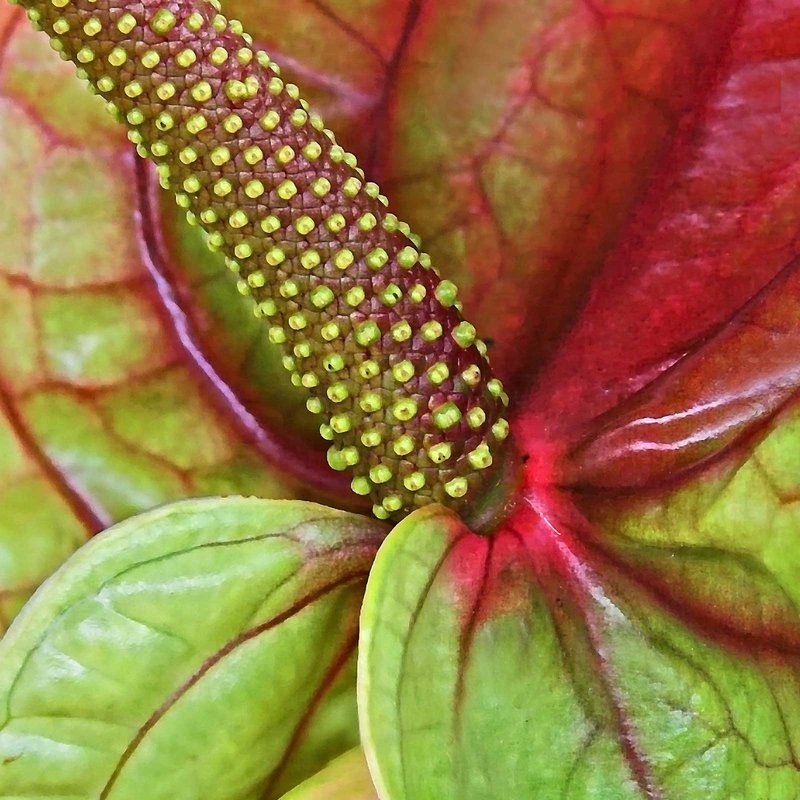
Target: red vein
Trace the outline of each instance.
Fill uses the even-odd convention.
[[[9,45],[16,28],[23,19],[23,15],[21,9],[12,9],[5,25],[0,28],[0,71],[4,69],[8,45]]]
[[[111,524],[111,519],[78,484],[74,479],[51,458],[35,439],[29,427],[16,407],[12,394],[0,380],[0,409],[6,417],[15,435],[22,445],[26,453],[32,458],[36,465],[83,526],[90,536],[103,530]]]
[[[333,660],[325,672],[306,709],[294,730],[287,746],[278,763],[269,778],[261,796],[265,799],[272,796],[276,785],[283,774],[290,759],[295,753],[301,741],[304,734],[323,701],[340,675],[356,649],[358,642],[358,630],[355,631],[335,655]]]
[[[306,85],[314,85],[319,88],[325,89],[333,95],[338,103],[341,103],[341,108],[348,109],[344,116],[353,116],[358,112],[370,107],[372,102],[370,95],[354,86],[346,80],[332,73],[317,70],[289,54],[272,47],[270,51],[274,53],[277,61],[295,74]]]
[[[663,800],[662,792],[656,786],[650,763],[639,747],[636,726],[625,705],[624,699],[614,685],[615,671],[605,656],[602,636],[584,599],[579,597],[578,602],[583,609],[589,637],[599,668],[599,674],[606,691],[618,728],[621,748],[633,776],[644,795],[650,800]],[[553,545],[561,554],[575,581],[582,591],[591,596],[594,591],[603,589],[593,583],[588,569],[575,556],[562,540],[556,538]]]
[[[352,500],[347,480],[344,476],[329,469],[320,452],[314,449],[298,447],[298,443],[265,426],[238,396],[235,390],[214,367],[204,353],[200,338],[187,310],[176,293],[169,272],[167,250],[156,215],[157,202],[156,195],[157,189],[145,164],[139,159],[129,155],[134,161],[137,203],[135,218],[137,237],[143,263],[151,277],[167,322],[187,363],[201,379],[202,384],[218,411],[226,417],[240,436],[255,449],[270,466],[278,466],[290,476],[342,502],[342,497]]]
[[[664,795],[656,784],[651,765],[639,746],[636,724],[626,708],[624,698],[618,690],[616,672],[606,655],[608,649],[591,605],[595,603],[598,594],[605,596],[604,588],[596,582],[593,572],[573,552],[565,532],[557,529],[544,509],[538,508],[535,500],[528,499],[528,504],[541,522],[551,550],[557,557],[568,578],[570,587],[577,606],[581,611],[587,627],[588,637],[598,668],[598,672],[616,722],[622,751],[634,779],[647,800],[664,800]],[[516,530],[523,544],[531,554],[535,564],[538,559],[530,535],[532,531]]]
[[[491,570],[496,537],[488,537],[486,541],[486,549],[483,555],[483,561],[480,581],[476,588],[475,596],[459,641],[457,679],[454,694],[454,729],[456,738],[460,738],[462,733],[462,717],[465,691],[466,673],[480,613],[485,597],[485,593]]]
[[[378,59],[382,64],[384,61],[382,55],[375,45],[368,40],[363,33],[335,13],[320,0],[308,0],[308,3],[322,15],[329,20],[348,36],[353,39],[356,43],[363,47]]]
[[[339,579],[298,600],[295,604],[268,620],[243,632],[231,640],[204,661],[196,671],[177,688],[147,720],[140,728],[123,753],[99,795],[98,800],[106,800],[125,766],[147,735],[157,724],[204,676],[241,646],[272,630],[335,590],[365,579],[367,572],[361,572]]]
[[[794,630],[780,631],[768,630],[764,633],[753,630],[742,630],[741,626],[721,616],[709,613],[702,603],[690,598],[680,597],[673,593],[674,586],[649,569],[644,575],[641,568],[632,565],[603,545],[595,536],[587,535],[581,538],[583,546],[608,568],[614,569],[686,626],[703,636],[737,651],[750,655],[759,650],[767,649],[785,658],[798,656],[800,652],[800,640]],[[777,584],[785,598],[795,606],[783,587]],[[728,555],[739,555],[733,550]]]
[[[365,170],[369,173],[375,174],[378,154],[384,150],[383,142],[386,132],[386,122],[388,115],[388,109],[394,84],[400,67],[408,47],[411,36],[415,29],[422,9],[423,0],[409,0],[407,9],[400,35],[393,51],[385,67],[385,71],[381,86],[381,90],[376,102],[372,117],[375,121],[372,135],[367,146],[365,156]]]
[[[67,505],[88,535],[93,535],[108,527],[112,520],[93,500],[46,452],[38,443],[29,427],[18,410],[12,392],[0,380],[0,407],[16,437],[48,482]],[[20,12],[11,14],[6,23],[0,30],[0,71],[4,71],[7,51],[16,29],[24,19]],[[12,102],[19,103],[16,97]]]

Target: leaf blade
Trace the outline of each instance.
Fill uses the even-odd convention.
[[[715,73],[694,113],[683,118],[662,164],[605,263],[578,318],[539,377],[525,412],[533,446],[548,419],[554,420],[552,438],[568,447],[598,431],[604,416],[683,359],[699,351],[710,338],[720,336],[739,319],[762,290],[791,268],[800,253],[796,243],[798,168],[796,119],[791,110],[797,105],[798,70],[795,45],[784,45],[782,32],[796,29],[798,7],[790,0],[773,3],[743,2],[739,9]],[[741,369],[734,358],[727,369]]]
[[[286,760],[315,724],[315,715],[352,655],[363,579],[381,531],[367,520],[309,504],[241,499],[188,501],[128,521],[90,543],[43,587],[3,639],[0,689],[7,709],[0,732],[0,783],[11,792],[73,793],[113,798],[163,796],[275,797],[284,790]],[[295,779],[314,771],[353,742],[354,706],[337,716],[293,769]],[[158,795],[153,794],[153,776],[159,776]]]
[[[431,800],[445,796],[492,800],[513,796],[679,800],[694,797],[779,800],[800,788],[800,770],[794,756],[800,651],[762,647],[746,653],[665,607],[631,573],[618,570],[612,562],[583,545],[587,524],[571,507],[539,494],[537,508],[519,509],[490,540],[475,536],[450,515],[432,513],[395,528],[378,558],[379,577],[368,585],[362,622],[359,686],[363,740],[373,775],[383,800]],[[429,545],[440,557],[428,561]]]

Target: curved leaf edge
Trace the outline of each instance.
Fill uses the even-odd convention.
[[[340,516],[346,518],[363,519],[372,526],[378,524],[375,520],[309,501],[288,499],[266,499],[252,496],[233,495],[222,497],[190,498],[163,505],[126,519],[110,527],[88,540],[64,562],[38,587],[12,622],[0,643],[0,686],[2,686],[3,674],[13,673],[16,668],[13,653],[25,653],[27,640],[48,615],[51,605],[68,603],[73,595],[79,593],[81,579],[91,574],[92,570],[101,566],[107,552],[113,552],[119,542],[146,523],[152,529],[153,523],[166,521],[171,517],[199,511],[213,513],[221,501],[257,506],[272,506],[285,513],[295,507],[318,510],[320,518]],[[131,543],[131,547],[144,547],[151,540],[146,535]],[[49,596],[48,603],[35,602],[45,594]],[[130,547],[125,552],[130,558]]]

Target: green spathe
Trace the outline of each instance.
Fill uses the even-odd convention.
[[[84,547],[41,588],[0,643],[0,703],[4,709],[0,732],[0,796],[194,800],[276,797],[358,742],[351,675],[358,614],[365,576],[382,531],[375,522],[308,503],[233,498],[186,501],[154,511],[120,524]]]
[[[565,533],[549,538],[501,531],[492,540],[475,536],[451,512],[432,507],[409,516],[389,535],[374,564],[364,601],[359,657],[359,705],[363,745],[382,800],[551,800],[640,800],[657,797],[663,800],[792,800],[800,789],[791,749],[792,724],[800,715],[792,662],[774,654],[752,652],[748,657],[708,640],[657,606],[650,595],[611,570],[601,579],[588,564],[585,552]]]

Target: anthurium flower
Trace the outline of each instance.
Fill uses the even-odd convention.
[[[0,351],[0,572],[3,614],[11,619],[32,589],[87,537],[123,519],[70,556],[23,608],[0,643],[0,797],[445,799],[450,798],[792,798],[798,793],[797,486],[800,280],[797,239],[797,2],[751,2],[474,5],[444,1],[241,8],[253,35],[214,0],[22,0],[32,27],[10,6],[0,17],[0,169],[6,179]],[[46,48],[47,40],[99,97],[93,99]]]

